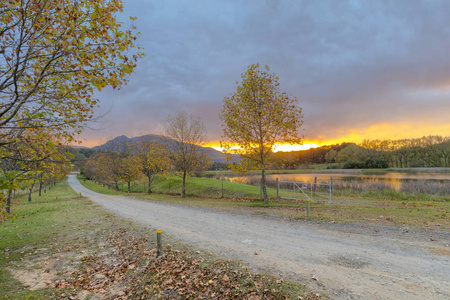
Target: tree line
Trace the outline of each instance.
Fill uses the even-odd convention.
[[[387,139],[383,140],[377,139],[374,140],[366,139],[361,143],[357,144],[353,143],[345,143],[341,144],[324,146],[301,151],[285,152],[277,152],[273,154],[274,168],[285,168],[290,169],[299,168],[303,165],[316,164],[327,164],[328,168],[386,168],[390,167],[401,168],[434,167],[450,167],[450,137],[445,137],[438,135],[430,135],[419,138],[391,140]]]

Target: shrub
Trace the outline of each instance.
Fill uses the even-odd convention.
[[[344,169],[358,169],[365,168],[365,163],[363,162],[357,162],[350,160],[346,162],[345,162],[343,166]]]
[[[386,160],[383,158],[378,158],[376,159],[369,159],[364,162],[365,166],[365,168],[373,169],[374,168],[388,168],[388,164]]]

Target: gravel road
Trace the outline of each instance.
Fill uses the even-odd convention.
[[[289,222],[276,218],[251,215],[244,212],[238,213],[221,212],[209,209],[162,203],[121,196],[110,196],[97,193],[82,186],[72,174],[68,180],[73,189],[113,213],[170,234],[185,243],[213,251],[220,257],[241,261],[257,271],[268,272],[306,284],[315,291],[325,291],[331,299],[450,299],[450,233],[444,232],[352,224],[316,224],[309,222]]]

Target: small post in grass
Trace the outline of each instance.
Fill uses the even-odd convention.
[[[309,220],[310,216],[310,199],[308,199],[306,200],[307,204],[307,217]]]
[[[277,192],[277,199],[281,198],[280,197],[279,181],[279,180],[280,179],[276,178],[276,182]]]
[[[164,255],[162,251],[162,230],[157,230],[157,250],[156,257],[163,257]]]

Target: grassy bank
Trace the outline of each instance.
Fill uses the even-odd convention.
[[[234,183],[229,181],[217,179],[200,177],[188,177],[186,187],[186,192],[189,197],[231,198],[239,198],[260,199],[260,188],[256,186]],[[181,194],[182,181],[181,177],[175,176],[170,177],[156,178],[152,186],[152,191],[157,194],[163,194],[176,196]],[[148,186],[146,181],[140,181],[131,185],[132,192],[142,192],[146,191]],[[276,197],[276,189],[268,188],[268,195],[273,198]],[[109,189],[105,186],[101,191],[106,194],[114,194],[114,191]],[[119,184],[119,191],[127,192],[127,184]],[[87,187],[90,184],[88,180],[85,182],[85,177],[78,177]],[[99,189],[98,185],[95,189]]]
[[[61,182],[40,197],[34,195],[32,203],[28,203],[24,196],[13,199],[13,209],[19,218],[0,223],[0,294],[3,299],[143,299],[152,298],[173,299],[179,296],[187,298],[202,295],[211,299],[215,294],[218,299],[233,298],[242,299],[250,295],[267,299],[296,299],[301,296],[305,299],[317,299],[322,298],[311,293],[304,286],[267,275],[254,274],[243,268],[237,263],[219,259],[209,252],[191,248],[165,236],[164,258],[155,259],[155,231],[142,227],[130,221],[113,216],[85,199],[79,197],[65,182]],[[101,191],[113,193],[86,180],[87,185]]]
[[[356,191],[350,189],[335,192],[330,205],[326,196],[316,199],[311,203],[311,218],[318,222],[358,222],[448,231],[450,230],[450,220],[448,214],[450,210],[450,196],[431,196],[420,194],[413,195],[394,191],[376,191],[372,190]],[[133,196],[145,199],[177,203],[194,206],[207,207],[226,210],[244,211],[259,214],[264,214],[299,220],[306,220],[306,201],[276,199],[276,193],[275,189],[269,189],[270,200],[267,206],[259,199],[259,187],[225,181],[226,193],[226,198],[221,198],[221,181],[210,178],[188,178],[187,191],[188,197],[183,199],[178,196],[178,192],[171,194],[161,194],[157,193],[150,195],[143,193],[134,193]],[[123,191],[112,191],[88,180],[82,181],[86,187],[103,193],[114,194],[128,194]],[[169,190],[164,188],[155,188],[155,192],[164,192]],[[172,182],[173,186],[177,179],[172,177]],[[246,192],[235,192],[237,190]]]

